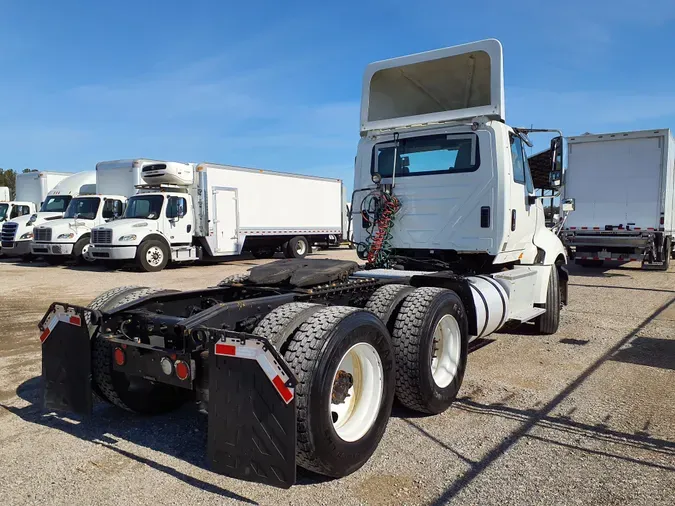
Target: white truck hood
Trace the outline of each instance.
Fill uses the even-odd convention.
[[[123,242],[119,244],[126,245],[132,245],[140,243],[141,240],[150,233],[158,230],[158,220],[142,219],[129,218],[125,219],[116,220],[94,228],[93,230],[102,230],[100,229],[112,230],[112,243],[118,243],[121,236],[136,235],[136,239]]]
[[[22,234],[27,232],[32,231],[33,227],[37,226],[49,221],[51,219],[57,219],[63,216],[63,213],[47,212],[42,212],[32,215],[26,215],[12,219],[11,222],[19,224],[16,237],[18,241]],[[31,239],[23,239],[27,241]]]
[[[50,220],[38,225],[38,228],[50,228],[52,231],[52,241],[57,242],[74,242],[85,233],[89,232],[96,222],[92,220],[65,218]],[[58,239],[59,235],[66,234],[73,233],[73,238]]]

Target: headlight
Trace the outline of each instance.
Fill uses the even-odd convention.
[[[57,237],[57,239],[70,239],[74,237],[74,233],[65,233],[67,234],[62,234]]]
[[[33,238],[33,233],[31,232],[30,232],[23,234],[20,238],[20,240],[31,239]]]
[[[134,234],[130,234],[132,235],[126,235],[119,238],[120,241],[131,241],[136,240],[137,236]]]

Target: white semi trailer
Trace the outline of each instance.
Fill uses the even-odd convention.
[[[248,276],[224,279],[217,286],[187,292],[125,286],[101,294],[87,307],[53,302],[40,323],[45,408],[91,413],[94,390],[110,403],[130,411],[153,413],[174,409],[183,402],[198,401],[208,414],[208,460],[217,473],[287,488],[295,482],[296,465],[335,478],[356,472],[376,450],[388,423],[394,397],[411,410],[429,414],[444,412],[455,400],[463,380],[470,340],[490,334],[509,322],[533,321],[538,332],[549,335],[558,329],[561,306],[566,300],[566,252],[559,238],[546,228],[541,200],[534,196],[523,146],[525,133],[505,123],[501,43],[493,39],[371,64],[365,72],[360,140],[355,168],[354,233],[368,264],[324,259],[287,259],[252,268]],[[552,172],[560,172],[562,156],[552,156]],[[552,150],[561,155],[562,137],[555,139]]]
[[[73,197],[79,194],[95,194],[95,173],[91,171],[72,174],[62,174],[63,176],[50,190],[46,191],[37,213],[17,217],[3,224],[0,239],[3,255],[10,256],[20,256],[27,259],[32,257],[31,248],[34,227],[47,221],[61,218]],[[35,174],[40,184],[40,193],[48,186],[49,178],[43,178],[37,173],[25,173],[29,174]],[[34,198],[39,196],[35,194]]]
[[[640,261],[645,268],[668,270],[675,246],[675,140],[668,129],[600,134],[589,134],[568,138],[568,165],[565,176],[565,197],[574,199],[575,211],[567,218],[562,236],[569,248],[574,251],[576,263],[589,267],[600,267],[605,261],[617,262]]]
[[[146,184],[139,187],[139,193],[131,198],[122,219],[92,229],[90,254],[94,259],[135,261],[145,271],[160,271],[170,262],[181,262],[238,255],[248,250],[259,258],[268,258],[281,249],[287,257],[303,257],[309,253],[312,242],[329,242],[329,235],[342,236],[343,224],[343,186],[340,180],[205,163],[193,164],[166,161],[143,166],[142,177]]]
[[[34,171],[32,172],[20,173],[16,175],[15,192],[15,198],[11,199],[9,188],[5,187],[4,197],[0,196],[0,223],[7,221],[26,215],[32,215],[37,211],[49,192],[58,183],[72,174],[64,173],[44,171]]]
[[[105,224],[122,216],[126,206],[128,198],[136,193],[136,186],[143,183],[141,176],[143,166],[157,162],[146,159],[128,159],[101,162],[96,165],[96,195],[79,195],[71,200],[62,219],[54,219],[34,228],[31,250],[34,255],[42,256],[48,263],[57,264],[69,259],[79,262],[94,260],[89,253],[91,228]]]

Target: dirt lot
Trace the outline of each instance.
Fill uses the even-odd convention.
[[[675,272],[644,272],[635,264],[603,270],[572,269],[569,307],[564,310],[560,332],[547,338],[531,334],[527,328],[491,336],[496,339],[470,355],[467,375],[458,400],[445,414],[426,418],[396,407],[381,446],[363,470],[336,482],[300,471],[298,485],[286,491],[230,479],[210,472],[205,460],[206,420],[190,405],[173,414],[150,419],[133,416],[99,402],[91,420],[66,418],[43,413],[40,408],[40,351],[36,323],[53,299],[85,304],[102,291],[125,284],[185,289],[214,285],[224,276],[242,271],[262,261],[246,260],[226,264],[169,269],[153,274],[67,268],[0,260],[0,478],[3,504],[220,504],[237,502],[268,504],[499,504],[608,504],[673,505],[675,496]],[[333,257],[352,258],[352,251],[331,252]]]

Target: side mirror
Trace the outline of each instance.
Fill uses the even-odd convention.
[[[550,146],[552,164],[551,167],[551,172],[560,172],[562,175],[563,169],[563,140],[562,136],[559,136],[552,138]]]
[[[562,211],[565,212],[571,212],[575,210],[575,199],[573,198],[569,198],[571,199],[567,199],[563,200],[562,205]]]

